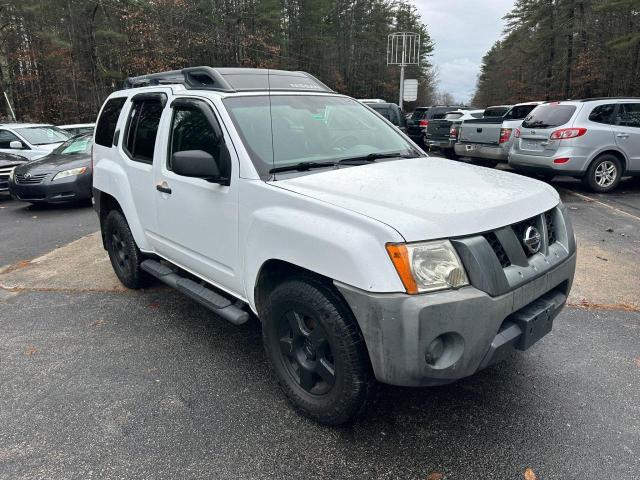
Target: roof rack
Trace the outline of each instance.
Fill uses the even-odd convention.
[[[609,100],[640,100],[640,97],[632,97],[619,96],[615,97],[595,97],[593,98],[577,99],[573,101],[586,102],[592,101]],[[568,100],[566,101],[570,101],[572,100]]]
[[[168,71],[127,78],[124,83],[125,89],[150,86],[177,84],[183,85],[188,89],[210,90],[228,92],[265,90],[298,91],[318,91],[336,93],[311,74],[305,72],[250,68],[214,68],[206,66],[199,67],[190,67],[179,70]]]

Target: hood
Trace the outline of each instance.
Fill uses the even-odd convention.
[[[325,171],[293,178],[269,182],[273,185],[341,207],[375,219],[393,227],[408,241],[414,241],[470,235],[495,229],[532,217],[557,205],[559,201],[559,195],[552,187],[540,181],[514,174],[434,157],[424,157],[404,160],[390,161]]]
[[[20,172],[28,171],[58,171],[85,166],[90,166],[91,162],[91,158],[90,154],[80,153],[78,154],[72,154],[60,155],[50,154],[46,156],[30,162],[20,168]]]
[[[57,142],[59,143],[43,144],[36,145],[33,147],[37,150],[51,152],[54,150],[64,142]]]
[[[17,155],[5,153],[0,153],[0,168],[7,167],[15,165],[19,165],[28,161],[28,159],[24,157]]]

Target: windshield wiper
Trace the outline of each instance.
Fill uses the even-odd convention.
[[[304,171],[309,170],[315,168],[322,168],[334,166],[337,164],[334,162],[299,162],[301,163],[287,165],[271,168],[268,173],[273,173],[291,171]]]
[[[342,159],[337,163],[340,164],[365,162],[367,163],[374,162],[379,159],[390,158],[411,158],[403,155],[399,152],[392,153],[372,153],[367,155],[361,156],[351,157]]]

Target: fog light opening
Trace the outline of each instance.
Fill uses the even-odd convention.
[[[459,361],[463,354],[464,350],[464,341],[462,336],[455,332],[448,332],[438,336],[429,343],[425,351],[425,361],[430,368],[437,369],[445,369],[450,367]]]
[[[570,158],[566,157],[561,157],[563,158],[557,158],[553,160],[553,163],[556,164],[564,164],[569,162]]]

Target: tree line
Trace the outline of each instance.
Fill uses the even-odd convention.
[[[122,86],[123,80],[128,76],[198,65],[276,68],[308,71],[336,90],[357,97],[379,97],[397,101],[399,70],[386,64],[387,35],[394,32],[409,31],[421,34],[422,65],[406,69],[406,78],[416,78],[420,81],[419,102],[425,102],[434,90],[434,79],[428,57],[433,49],[432,41],[415,8],[403,0],[21,0],[0,1],[0,87],[8,96],[19,120],[47,121],[52,123],[93,121],[105,97]],[[0,98],[0,117],[9,118],[7,102]]]
[[[585,98],[605,96],[640,96],[640,0],[517,0],[512,11],[505,16],[507,23],[504,37],[495,43],[483,59],[476,90],[472,103],[480,107],[493,104],[512,103],[531,100],[553,100]]]

